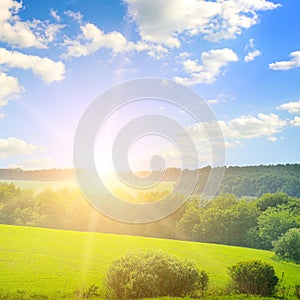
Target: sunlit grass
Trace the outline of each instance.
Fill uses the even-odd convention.
[[[82,290],[94,284],[100,287],[104,296],[104,280],[110,263],[125,253],[137,249],[161,249],[182,257],[194,260],[198,267],[207,271],[210,277],[210,284],[223,289],[229,281],[229,276],[227,272],[227,267],[241,260],[258,259],[271,263],[274,267],[279,278],[284,271],[285,285],[292,285],[299,283],[300,271],[300,266],[292,263],[280,262],[273,259],[273,253],[268,251],[249,249],[229,246],[169,240],[95,233],[88,233],[14,226],[0,225],[0,235],[1,239],[0,248],[0,277],[1,287],[3,291],[15,292],[20,289],[32,294],[44,294],[52,296],[58,293],[69,294],[77,290]]]
[[[45,181],[25,180],[0,180],[0,183],[13,183],[17,188],[24,189],[28,189],[32,190],[36,192],[40,192],[46,189],[46,188],[50,188],[55,191],[60,190],[65,188],[72,189],[70,190],[78,189],[78,185],[76,181],[76,180],[53,181]]]

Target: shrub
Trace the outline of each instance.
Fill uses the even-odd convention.
[[[277,285],[279,280],[275,273],[273,266],[267,263],[257,260],[251,261],[243,261],[229,267],[229,272],[234,284],[235,288],[241,293],[257,295],[265,296],[269,296],[274,294]]]
[[[280,257],[293,260],[299,263],[300,259],[300,229],[298,228],[293,228],[289,230],[276,241],[274,242],[273,243],[275,253]]]
[[[197,269],[193,263],[189,261],[180,259],[174,256],[161,251],[140,251],[138,252],[130,253],[113,262],[108,272],[107,279],[107,285],[109,296],[118,299],[132,299],[165,296],[184,296],[199,290],[203,293],[207,286],[208,282],[208,275],[203,271],[199,273]]]

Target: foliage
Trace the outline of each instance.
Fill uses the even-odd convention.
[[[195,240],[205,242],[226,244],[243,246],[241,245],[246,245],[245,236],[246,232],[251,228],[256,226],[257,222],[258,210],[256,206],[252,203],[247,202],[243,200],[238,200],[234,195],[228,194],[218,196],[214,199],[204,208],[196,207],[198,206],[194,203],[188,206],[178,224],[178,229],[187,236],[190,235]]]
[[[265,249],[272,249],[272,242],[277,240],[280,236],[286,233],[289,229],[293,228],[300,227],[298,217],[285,206],[281,205],[283,206],[277,207],[271,207],[259,215],[258,219],[258,223],[259,235],[261,239],[262,243],[262,247]]]
[[[107,281],[108,290],[110,295],[117,299],[133,299],[149,297],[168,296],[184,296],[193,292],[199,287],[203,292],[206,288],[208,283],[208,275],[203,270],[200,274],[192,261],[183,260],[165,252],[164,251],[143,251],[130,253],[113,262],[108,272]]]
[[[267,263],[263,262],[259,260],[255,260],[251,261],[242,261],[230,267],[229,268],[230,275],[237,290],[241,293],[256,295],[266,296],[270,296],[274,294],[277,285],[279,280],[275,273],[273,266]]]
[[[277,192],[279,193],[267,193],[262,195],[256,202],[257,207],[261,210],[259,211],[264,211],[268,209],[270,207],[276,207],[283,204],[287,204],[291,201],[292,197],[288,196],[287,194],[282,192]]]
[[[247,196],[260,197],[266,193],[273,193],[282,192],[295,197],[300,197],[300,164],[287,164],[283,165],[277,164],[279,165],[259,166],[233,167],[226,168],[224,177],[220,189],[220,193],[230,193],[234,194],[238,197]]]
[[[226,167],[225,172],[219,191],[220,194],[225,193],[229,193],[234,194],[238,197],[248,196],[255,197],[260,197],[266,193],[273,193],[282,192],[295,197],[300,197],[300,164],[280,164],[276,165],[268,165],[237,167]],[[25,171],[18,168],[16,169],[4,169],[0,170],[0,180],[36,180],[69,181],[74,179],[74,170],[71,169],[59,170],[60,169]],[[195,194],[202,194],[212,168],[208,166],[194,171],[188,170],[183,170],[172,168],[160,171],[153,171],[151,176],[159,180],[163,177],[165,182],[175,182],[181,174],[187,182],[190,176],[196,176],[191,172],[197,172],[198,180],[195,190]],[[77,169],[84,175],[86,171]],[[148,175],[147,171],[144,175]]]
[[[76,293],[75,294],[78,299],[90,299],[95,296],[99,296],[99,287],[98,287],[94,284],[92,285],[86,289],[85,289],[82,291],[76,291]]]
[[[283,193],[267,194],[257,199],[246,197],[240,199],[231,194],[222,194],[216,197],[209,202],[198,195],[192,195],[182,207],[166,218],[156,222],[147,224],[127,224],[112,220],[96,211],[86,200],[78,190],[66,189],[55,191],[49,188],[37,193],[31,190],[21,190],[13,184],[0,184],[0,223],[6,224],[32,226],[50,228],[115,233],[197,241],[258,248],[263,249],[272,249],[272,242],[276,240],[289,229],[300,227],[300,199],[294,198]],[[164,195],[164,191],[140,195],[143,201],[152,201],[157,196]],[[183,202],[185,197],[180,194],[172,194],[174,201]],[[89,220],[94,220],[91,228]]]
[[[295,261],[300,262],[300,229],[298,228],[291,228],[282,236],[276,241],[273,244],[275,252],[277,255],[283,258],[290,259]]]

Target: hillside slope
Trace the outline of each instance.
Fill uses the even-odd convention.
[[[119,258],[122,254],[135,249],[161,249],[182,257],[194,260],[200,269],[205,269],[209,274],[211,283],[219,287],[224,286],[228,281],[227,267],[240,260],[259,259],[271,263],[280,277],[284,271],[286,284],[295,284],[300,275],[300,265],[275,261],[272,252],[243,248],[219,245],[179,241],[115,235],[95,233],[88,233],[15,226],[0,225],[0,286],[2,291],[14,292],[18,290],[24,290],[31,293],[37,293],[53,295],[59,291],[63,293],[71,293],[78,289],[86,288],[93,284],[103,287],[106,272],[112,260]]]

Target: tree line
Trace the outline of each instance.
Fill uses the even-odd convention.
[[[124,234],[187,240],[249,247],[263,249],[272,249],[275,241],[292,228],[300,228],[300,199],[281,192],[263,194],[260,198],[244,197],[240,198],[232,194],[222,194],[217,196],[212,200],[208,202],[199,195],[192,195],[179,210],[168,217],[157,222],[146,224],[126,224],[111,219],[101,214],[92,207],[78,190],[71,190],[67,189],[56,191],[49,189],[36,193],[30,190],[23,190],[16,188],[14,184],[0,184],[0,223],[5,224],[33,226],[51,228]],[[175,197],[185,197],[178,193]]]
[[[283,192],[295,197],[300,197],[300,164],[279,164],[277,165],[267,165],[239,167],[226,167],[223,179],[219,190],[219,194],[226,193],[234,194],[238,197],[248,196],[255,197],[260,197],[265,193],[270,193]],[[0,180],[25,180],[50,181],[69,180],[74,179],[74,169],[68,169],[32,170],[24,170],[17,168],[15,169],[0,169]],[[189,182],[189,177],[194,176],[196,171],[198,177],[198,181],[193,194],[200,194],[204,188],[211,170],[210,166],[195,170],[182,170],[175,168],[170,168],[166,170],[156,170],[150,175],[153,179],[157,178],[159,181],[163,177],[163,181],[171,181],[176,182],[179,177],[184,178],[186,182]],[[150,172],[144,171],[140,171],[141,175],[146,175]],[[87,172],[82,169],[77,172]]]

